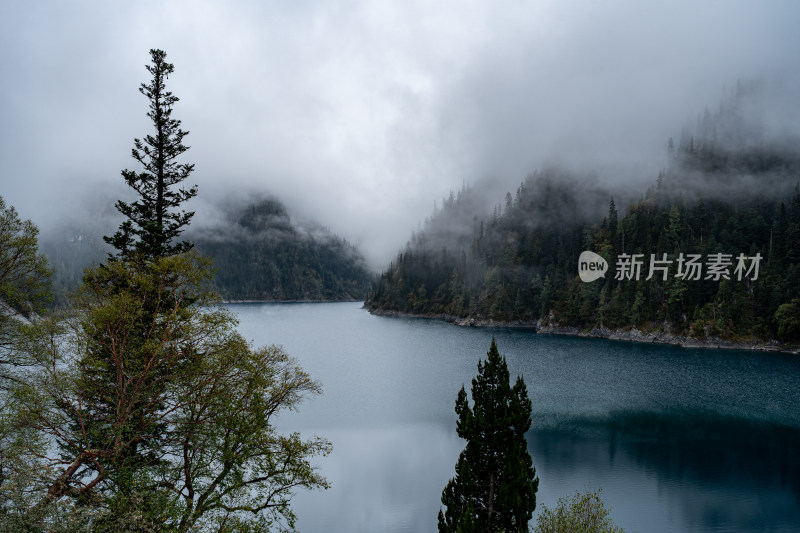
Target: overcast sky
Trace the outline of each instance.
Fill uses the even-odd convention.
[[[634,171],[647,183],[663,163],[666,141],[707,105],[715,108],[724,90],[742,79],[797,74],[800,69],[800,1],[554,1],[410,0],[386,2],[364,0],[61,2],[0,0],[0,193],[25,216],[45,227],[66,210],[81,207],[76,195],[121,184],[120,169],[137,167],[130,156],[133,138],[148,134],[147,102],[137,89],[148,77],[149,48],[163,48],[176,69],[167,86],[181,99],[173,113],[190,132],[186,160],[197,164],[192,180],[200,185],[198,202],[209,201],[229,189],[266,191],[284,200],[296,215],[313,218],[359,245],[374,264],[387,262],[438,200],[465,182],[495,179],[503,190],[514,188],[528,173],[551,161],[599,168],[605,180]]]

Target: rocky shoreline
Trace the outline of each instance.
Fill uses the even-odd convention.
[[[406,313],[397,311],[372,309],[364,306],[371,314],[382,316],[420,318],[442,320],[455,325],[471,327],[505,327],[534,329],[537,333],[583,337],[646,343],[672,344],[688,348],[704,348],[784,352],[796,354],[800,354],[800,347],[783,345],[776,340],[768,341],[757,339],[745,341],[731,340],[709,335],[704,339],[673,334],[663,331],[642,331],[634,327],[628,329],[620,328],[612,329],[604,327],[588,329],[566,326],[554,326],[546,323],[541,319],[533,321],[502,321],[470,317],[464,318],[446,314],[433,315]]]
[[[240,299],[222,299],[220,303],[227,304],[254,303],[348,303],[361,302],[364,300],[358,299],[333,299],[329,300],[319,299]]]

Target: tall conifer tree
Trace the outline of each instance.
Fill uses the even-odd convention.
[[[197,185],[187,189],[175,187],[187,178],[194,169],[194,164],[179,163],[178,158],[189,148],[182,143],[183,139],[189,132],[181,130],[181,121],[172,118],[173,105],[180,99],[166,89],[165,81],[174,70],[174,65],[166,62],[166,52],[156,49],[150,49],[152,64],[145,67],[152,77],[149,84],[141,84],[139,91],[150,100],[148,116],[152,121],[155,131],[141,139],[135,138],[131,156],[144,167],[144,171],[123,170],[122,175],[126,183],[138,193],[139,199],[131,204],[119,200],[115,206],[127,218],[113,236],[103,238],[115,247],[123,258],[135,253],[151,258],[165,256],[187,251],[192,245],[187,242],[173,243],[190,221],[194,213],[175,210],[179,205],[197,195]]]
[[[478,363],[478,376],[472,380],[472,397],[475,405],[471,408],[464,387],[459,391],[455,409],[458,416],[457,431],[467,442],[456,463],[456,476],[449,481],[442,493],[442,503],[446,509],[439,512],[438,527],[440,532],[455,533],[504,531],[509,532],[528,532],[527,525],[535,509],[538,482],[524,434],[531,426],[532,405],[524,382],[520,376],[511,387],[505,357],[500,356],[493,338],[487,359]]]

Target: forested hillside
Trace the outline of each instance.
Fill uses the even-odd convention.
[[[223,219],[213,221],[203,220],[201,213],[196,218],[198,228],[192,227],[185,233],[185,238],[194,244],[198,251],[213,258],[216,274],[213,279],[213,287],[223,298],[231,300],[309,300],[313,301],[358,300],[367,297],[371,276],[359,251],[351,244],[322,227],[295,223],[282,203],[273,198],[219,206]],[[102,263],[110,250],[102,240],[103,226],[95,221],[84,221],[77,223],[67,223],[43,236],[42,248],[54,269],[53,281],[56,305],[64,305],[71,291],[81,283],[84,268]]]
[[[685,133],[677,144],[669,139],[669,164],[634,201],[618,205],[613,199],[631,191],[601,190],[583,177],[553,168],[536,172],[487,217],[469,217],[475,201],[468,189],[451,196],[380,277],[366,305],[372,310],[505,321],[522,321],[547,326],[571,326],[587,330],[601,328],[633,328],[704,338],[717,337],[733,340],[800,340],[800,146],[786,138],[774,138],[748,120],[748,109],[758,88],[740,88],[713,113],[702,114],[693,133]],[[578,258],[584,250],[598,253],[608,264],[608,272],[596,281],[584,282],[578,277]]]
[[[275,199],[267,199],[231,212],[231,219],[221,227],[188,234],[200,252],[212,257],[217,271],[213,281],[215,289],[227,300],[310,300],[314,301],[337,300],[359,300],[365,298],[368,292],[371,278],[363,258],[355,247],[345,240],[318,226],[306,227],[293,223],[284,205]]]

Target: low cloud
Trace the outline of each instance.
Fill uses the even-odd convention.
[[[795,26],[800,5],[789,1],[744,2],[564,2],[412,1],[396,5],[366,1],[265,3],[242,0],[221,4],[209,1],[112,4],[96,1],[67,4],[5,3],[0,10],[0,172],[3,197],[41,225],[56,225],[62,216],[83,205],[74,196],[98,183],[119,191],[120,170],[136,165],[129,155],[133,138],[149,133],[145,99],[138,92],[150,48],[163,48],[177,68],[168,85],[181,99],[174,112],[189,132],[187,160],[197,164],[193,180],[200,185],[196,224],[206,215],[201,198],[210,204],[231,190],[277,195],[296,216],[314,220],[362,247],[372,264],[387,263],[439,200],[466,182],[490,181],[497,184],[496,202],[534,170],[555,163],[596,175],[611,186],[632,181],[649,184],[666,164],[666,145],[704,105],[713,108],[738,79],[797,79],[800,38]],[[779,120],[787,108],[778,104],[759,113]]]

